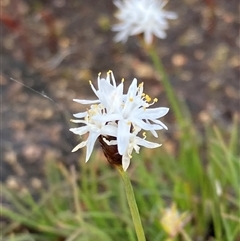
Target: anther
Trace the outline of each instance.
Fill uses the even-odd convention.
[[[147,96],[145,97],[147,102],[150,102],[151,101],[151,97],[149,95],[145,95]]]

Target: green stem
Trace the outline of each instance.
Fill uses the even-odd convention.
[[[146,240],[140,217],[140,216],[136,202],[134,193],[130,179],[127,173],[119,166],[117,166],[117,168],[123,180],[126,194],[130,210],[135,229],[137,235],[138,241],[146,241]]]
[[[192,241],[192,240],[186,232],[182,229],[180,232],[182,235],[185,241]]]
[[[181,126],[184,124],[184,116],[182,112],[182,107],[179,100],[170,83],[168,76],[162,63],[156,51],[153,46],[151,46],[147,48],[154,65],[156,69],[159,73],[161,77],[161,80],[163,84],[165,90],[169,101],[175,115],[178,122]]]

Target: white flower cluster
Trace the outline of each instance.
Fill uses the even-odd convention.
[[[115,0],[114,3],[118,9],[116,17],[119,21],[119,23],[113,26],[113,31],[118,32],[115,38],[116,42],[126,42],[129,36],[136,35],[143,33],[144,37],[144,41],[148,44],[152,44],[153,34],[157,37],[162,39],[166,37],[166,31],[169,26],[167,19],[176,19],[177,17],[176,13],[168,11],[163,10],[163,9],[167,2],[164,0]]]
[[[73,152],[85,146],[87,147],[86,156],[86,163],[89,159],[91,154],[96,140],[101,136],[107,145],[117,145],[118,154],[122,156],[122,166],[125,171],[128,168],[133,150],[139,153],[140,146],[144,146],[148,148],[155,148],[160,146],[160,144],[147,141],[145,132],[143,132],[143,138],[139,137],[138,135],[141,130],[150,131],[156,138],[157,136],[156,130],[167,129],[167,128],[158,118],[162,117],[167,114],[169,109],[164,107],[154,108],[148,108],[158,100],[156,98],[151,102],[151,98],[143,92],[143,83],[137,86],[137,79],[133,80],[126,94],[123,93],[124,81],[122,81],[117,87],[113,72],[109,71],[106,78],[101,78],[100,73],[98,77],[98,89],[95,89],[90,80],[91,87],[97,98],[96,100],[84,100],[74,99],[74,101],[83,104],[90,104],[91,106],[87,111],[74,114],[74,117],[81,119],[79,120],[72,120],[73,122],[83,124],[81,127],[69,129],[74,133],[80,135],[88,134],[88,138],[80,143],[72,150]],[[114,137],[110,141],[107,137]]]

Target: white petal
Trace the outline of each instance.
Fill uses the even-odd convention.
[[[116,81],[114,75],[112,71],[108,72],[109,79],[111,77],[112,82],[114,87],[116,87]]]
[[[147,109],[143,112],[141,112],[138,116],[139,118],[146,119],[155,119],[160,118],[164,116],[168,113],[169,109],[169,108],[164,107],[160,107],[158,108],[151,108]]]
[[[98,92],[95,88],[91,81],[90,80],[90,85],[93,91],[98,98],[99,98],[98,93]]]
[[[146,140],[139,137],[136,137],[137,144],[148,148],[156,148],[161,146],[161,144],[156,143],[148,141],[146,141]]]
[[[159,130],[163,129],[163,127],[159,125],[153,124],[149,124],[140,119],[134,118],[132,118],[131,121],[132,122],[136,125],[143,129],[144,130]]]
[[[83,127],[73,128],[68,129],[75,134],[79,135],[83,135],[89,131],[89,127],[87,126],[81,126]]]
[[[70,121],[74,123],[78,123],[87,124],[85,120],[75,120],[71,119]]]
[[[140,148],[139,146],[135,144],[134,147],[133,147],[137,154],[139,154]]]
[[[154,130],[150,130],[150,132],[151,132],[153,136],[157,138],[158,136],[157,132]]]
[[[120,155],[123,155],[126,151],[127,147],[129,143],[130,133],[130,125],[123,120],[118,122],[118,131],[117,135],[118,147],[118,151]]]
[[[161,39],[165,39],[167,35],[165,31],[162,29],[156,29],[156,31],[154,32],[157,37]]]
[[[105,80],[107,79],[101,79],[100,82],[101,87],[101,91],[102,91],[108,94],[109,96],[109,92],[110,93],[115,90],[115,87],[109,82]]]
[[[98,100],[85,100],[73,99],[73,101],[74,101],[81,104],[91,104],[100,103],[100,101]]]
[[[159,120],[151,120],[155,123],[161,125],[164,129],[168,130],[168,128],[164,123]]]
[[[137,86],[137,80],[138,79],[134,78],[128,90],[128,94],[127,92],[128,97],[132,97],[136,95],[138,89]]]
[[[93,150],[93,149],[95,142],[99,135],[99,133],[92,132],[90,133],[89,134],[87,145],[86,158],[86,162],[88,161]]]
[[[126,171],[130,164],[130,158],[127,156],[123,155],[122,158],[122,166],[124,171]]]
[[[84,141],[82,142],[75,147],[73,148],[72,152],[74,152],[85,146],[86,146],[87,142],[88,141]]]
[[[118,8],[122,8],[122,2],[118,0],[114,0],[113,2]]]
[[[102,128],[101,133],[103,135],[107,135],[105,136],[109,135],[107,136],[117,137],[117,130],[118,130],[116,126],[111,125],[107,124],[109,125],[106,125]]]
[[[165,18],[170,19],[177,19],[178,17],[178,15],[176,13],[172,12],[165,11],[163,14]]]
[[[82,118],[86,116],[87,114],[86,110],[85,112],[82,112],[78,113],[72,115],[77,118]]]
[[[97,121],[102,122],[106,121],[104,122],[116,121],[122,119],[122,116],[119,114],[117,114],[113,113],[115,114],[111,114],[103,115],[93,116],[92,119],[96,121],[99,120]]]
[[[157,138],[158,136],[157,132],[154,130],[150,130],[150,132],[151,132],[153,136]],[[145,121],[149,124],[151,123],[147,120]]]

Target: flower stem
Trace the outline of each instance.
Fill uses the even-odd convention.
[[[161,77],[162,82],[167,95],[169,101],[174,113],[177,120],[180,125],[182,126],[184,125],[184,121],[186,118],[186,113],[181,112],[184,111],[182,110],[187,111],[187,110],[186,106],[182,106],[177,96],[172,87],[167,74],[163,65],[158,55],[157,54],[156,49],[152,46],[151,46],[147,48],[150,56],[156,69],[159,73]],[[182,108],[185,107],[184,109]],[[185,115],[185,119],[184,117]]]
[[[192,241],[192,240],[186,232],[182,229],[180,232],[182,235],[185,241]]]
[[[146,241],[146,240],[140,217],[139,211],[136,202],[134,193],[130,179],[127,173],[119,166],[117,166],[117,168],[123,180],[126,194],[130,210],[136,233],[138,240],[139,241]]]

